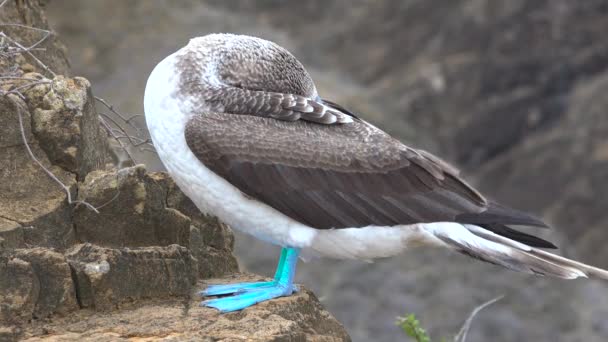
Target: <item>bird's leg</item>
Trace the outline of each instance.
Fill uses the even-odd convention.
[[[242,283],[222,285],[212,285],[200,293],[204,296],[233,293],[235,295],[203,301],[200,305],[216,308],[223,312],[240,310],[257,303],[263,301],[278,297],[290,295],[297,290],[293,283],[297,263],[300,250],[296,248],[283,248],[281,253],[274,280],[269,282]]]
[[[280,256],[275,274],[273,281],[259,282],[246,282],[229,284],[215,285],[210,285],[204,290],[198,293],[202,296],[212,296],[246,292],[244,291],[248,290],[263,287],[273,286],[278,282],[280,275],[284,266],[285,258],[287,252],[287,248],[282,248]]]

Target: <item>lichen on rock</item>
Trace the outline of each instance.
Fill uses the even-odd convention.
[[[52,163],[61,167],[70,172],[75,173],[82,179],[90,171],[103,168],[109,159],[108,145],[106,135],[99,125],[90,83],[82,77],[69,78],[59,75],[54,78],[47,83],[37,85],[29,89],[26,93],[29,107],[32,113],[32,130],[34,134]],[[36,79],[42,79],[42,75],[32,74],[25,74],[24,77]]]

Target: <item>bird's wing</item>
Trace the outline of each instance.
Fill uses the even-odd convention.
[[[467,223],[518,224],[543,225],[540,221],[519,212],[503,208],[494,212],[493,207],[475,190],[458,177],[455,170],[446,163],[428,153],[409,148],[380,130],[360,120],[340,125],[324,125],[303,121],[283,121],[265,117],[217,113],[195,115],[187,124],[185,134],[188,146],[202,163],[246,194],[272,207],[295,220],[318,229],[402,225],[422,222],[457,221],[465,214]]]

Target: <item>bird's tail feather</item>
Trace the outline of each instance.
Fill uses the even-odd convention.
[[[478,226],[466,224],[462,225],[454,223],[449,223],[449,227],[444,223],[436,223],[427,226],[432,234],[448,246],[460,252],[478,259],[517,271],[527,273],[557,277],[567,279],[572,279],[580,277],[586,277],[608,279],[608,271],[598,268],[541,250],[496,234],[488,230]],[[454,225],[460,226],[457,230]]]

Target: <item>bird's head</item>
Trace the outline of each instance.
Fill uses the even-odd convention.
[[[285,49],[272,42],[250,36],[227,34],[213,34],[192,39],[187,45],[159,63],[149,77],[144,100],[147,118],[162,108],[175,119],[178,111],[184,114],[184,120],[193,115],[212,113],[243,114],[292,121],[301,119],[326,124],[351,122],[354,115],[338,105],[321,99],[310,76],[299,61]]]
[[[310,76],[301,63],[289,52],[275,43],[251,36],[228,34],[213,34],[192,39],[184,49],[185,53],[181,59],[183,64],[188,66],[190,77],[198,78],[207,82],[217,82],[216,86],[227,86],[249,90],[282,93],[298,95],[310,98],[317,98],[317,92],[314,84]]]

